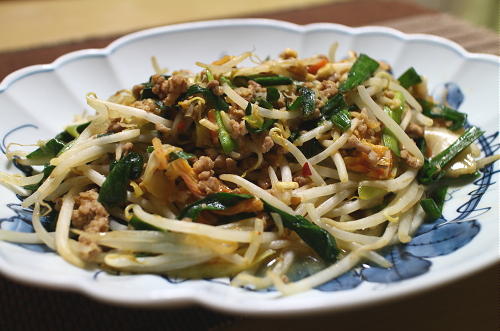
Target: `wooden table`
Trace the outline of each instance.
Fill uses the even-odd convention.
[[[79,294],[43,289],[22,285],[0,276],[0,330],[65,330],[74,329],[97,330],[255,330],[329,330],[350,331],[356,330],[453,331],[469,330],[480,331],[499,330],[500,295],[498,285],[500,265],[480,272],[472,276],[442,287],[413,297],[345,312],[326,314],[310,317],[290,317],[279,319],[266,319],[241,316],[231,316],[196,307],[171,310],[158,310],[136,309],[111,306],[94,301]],[[414,5],[390,1],[354,1],[279,12],[267,13],[251,16],[285,20],[300,24],[319,22],[334,22],[352,26],[367,25],[383,25],[397,28],[405,32],[415,33],[419,32],[432,33],[453,39],[471,51],[479,51],[498,54],[498,37],[495,33],[473,27],[453,17]],[[0,79],[16,69],[33,64],[50,62],[59,56],[73,50],[105,46],[119,36],[108,37],[27,50],[0,53]]]

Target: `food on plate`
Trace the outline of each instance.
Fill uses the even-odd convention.
[[[235,56],[225,56],[209,64],[197,63],[201,70],[196,73],[180,69],[169,74],[153,61],[156,72],[145,82],[117,92],[106,100],[90,92],[85,99],[96,115],[84,115],[52,139],[43,142],[31,153],[9,150],[7,155],[25,176],[0,173],[0,182],[18,194],[24,208],[32,208],[34,233],[22,233],[0,230],[0,239],[21,243],[44,243],[75,266],[136,273],[158,273],[185,278],[230,277],[233,285],[259,289],[274,286],[286,295],[308,290],[343,274],[364,261],[384,267],[392,266],[377,250],[396,243],[407,243],[423,221],[440,218],[449,181],[477,176],[479,169],[496,160],[498,156],[479,159],[481,153],[474,143],[484,132],[467,124],[466,114],[435,102],[428,93],[425,79],[412,67],[396,78],[388,64],[354,52],[341,60],[335,59],[336,45],[327,54],[300,59],[296,51],[287,48],[277,59],[260,59],[250,52]],[[306,260],[310,276],[295,280],[291,272]]]

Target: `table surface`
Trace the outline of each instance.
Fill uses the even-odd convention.
[[[333,313],[309,317],[273,319],[226,315],[198,307],[180,309],[156,310],[116,307],[94,301],[79,294],[43,289],[17,283],[0,276],[0,330],[55,330],[78,329],[101,330],[117,329],[126,330],[254,330],[318,330],[333,329],[345,331],[368,329],[375,330],[440,330],[475,330],[480,331],[499,330],[500,294],[499,290],[500,264],[443,287],[411,297],[376,306],[362,308],[340,313]],[[382,25],[396,28],[408,33],[430,33],[450,38],[471,51],[499,54],[498,37],[495,33],[474,27],[453,17],[411,4],[392,1],[355,1],[251,15],[257,17],[280,19],[300,24],[319,22],[334,22],[352,26],[369,25]],[[32,64],[47,63],[70,51],[86,48],[104,47],[119,36],[115,35],[76,42],[0,53],[0,80],[16,69]]]

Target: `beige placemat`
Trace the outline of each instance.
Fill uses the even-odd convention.
[[[259,12],[289,9],[298,10],[310,6],[332,2],[334,0],[254,0],[250,1],[232,0],[218,0],[214,1],[194,0],[173,1],[169,0],[101,0],[57,1],[53,0],[23,1],[0,1],[0,48],[0,52],[16,50],[85,40],[91,38],[99,38],[126,33],[155,26],[197,20],[203,20],[241,15],[251,15]]]

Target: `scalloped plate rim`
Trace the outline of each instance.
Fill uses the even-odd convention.
[[[125,300],[119,296],[112,296],[100,294],[96,289],[87,283],[72,283],[69,278],[63,283],[49,279],[39,280],[36,276],[25,272],[22,268],[9,266],[4,259],[0,259],[0,273],[12,279],[25,283],[56,289],[65,289],[81,293],[98,300],[119,305],[145,307],[176,307],[197,304],[213,309],[230,313],[244,313],[250,315],[259,315],[310,314],[328,311],[338,311],[397,299],[406,296],[416,294],[465,277],[491,266],[500,261],[500,256],[493,254],[484,254],[481,258],[467,263],[468,269],[461,265],[450,270],[448,274],[408,288],[400,286],[389,288],[383,291],[373,291],[369,297],[363,298],[353,298],[339,305],[331,301],[320,300],[320,302],[305,299],[302,305],[293,304],[293,307],[275,307],[271,310],[268,305],[256,306],[246,310],[243,305],[232,306],[212,296],[201,291],[194,291],[186,288],[170,289],[169,295],[152,298],[141,298],[140,300],[129,298]],[[49,64],[41,64],[29,66],[18,70],[6,76],[0,84],[0,95],[18,80],[40,73],[54,71],[68,63],[84,58],[95,56],[104,57],[108,56],[121,47],[131,42],[157,35],[179,31],[193,30],[205,27],[228,26],[257,26],[278,27],[285,30],[290,30],[302,34],[312,31],[325,30],[331,30],[352,35],[376,33],[394,36],[405,42],[416,40],[432,43],[438,47],[445,47],[452,50],[461,57],[467,60],[478,60],[500,64],[500,57],[490,54],[470,53],[461,46],[450,40],[437,36],[425,34],[407,34],[391,28],[378,26],[349,27],[344,25],[333,23],[317,23],[302,25],[276,20],[248,18],[250,19],[234,19],[212,20],[178,24],[153,28],[131,33],[119,38],[103,48],[77,50],[61,56]],[[8,243],[1,244],[13,245]]]
[[[296,316],[314,314],[319,314],[325,312],[336,312],[368,306],[372,304],[391,302],[405,297],[414,296],[449,283],[454,282],[481,271],[500,262],[500,258],[491,254],[491,258],[468,264],[469,268],[463,268],[463,264],[458,271],[450,270],[449,276],[443,277],[405,289],[400,286],[386,289],[382,291],[372,291],[369,297],[353,299],[340,305],[331,302],[318,304],[306,299],[307,305],[301,306],[294,304],[290,307],[281,307],[271,310],[265,305],[249,308],[242,305],[231,306],[203,292],[191,291],[185,288],[169,288],[169,297],[124,299],[119,296],[114,297],[100,294],[93,286],[87,286],[87,283],[75,284],[70,282],[60,283],[55,280],[36,281],[33,276],[19,269],[5,269],[5,263],[0,258],[0,273],[13,280],[30,285],[35,285],[50,289],[68,290],[85,295],[96,300],[120,306],[131,307],[170,308],[177,308],[189,306],[195,304],[218,311],[233,314],[243,313],[249,316],[284,316],[292,313]],[[5,243],[11,246],[15,244]],[[172,294],[172,292],[181,292]]]
[[[37,73],[52,71],[65,64],[83,57],[98,56],[108,56],[121,47],[130,42],[168,32],[180,31],[196,29],[201,27],[220,26],[227,26],[238,24],[241,26],[270,25],[275,25],[286,30],[290,30],[303,34],[309,31],[323,29],[330,30],[333,28],[344,33],[356,35],[366,33],[379,33],[392,35],[406,41],[411,40],[417,40],[430,41],[436,44],[444,45],[448,48],[453,50],[464,58],[491,61],[498,64],[500,60],[499,56],[481,53],[471,53],[458,44],[448,39],[433,35],[427,34],[407,34],[392,28],[380,26],[349,27],[341,24],[333,23],[314,23],[305,25],[301,25],[277,20],[249,18],[247,19],[234,19],[212,20],[177,24],[152,28],[128,34],[117,39],[104,48],[92,48],[79,50],[67,53],[59,57],[49,64],[38,64],[29,66],[16,70],[5,77],[0,84],[0,94],[4,91],[12,84],[18,80]]]

